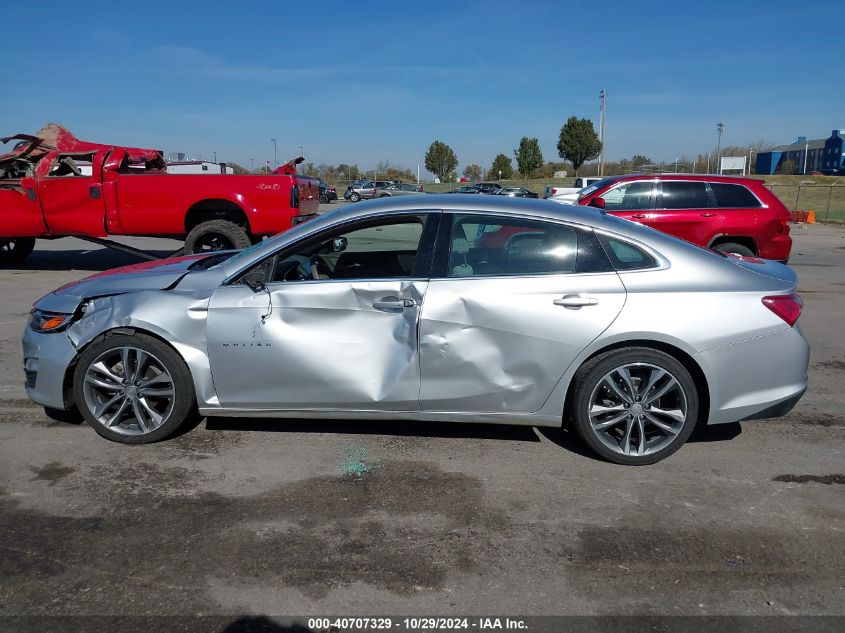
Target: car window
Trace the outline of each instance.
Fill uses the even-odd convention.
[[[240,278],[241,283],[245,278],[271,283],[338,279],[351,280],[405,278],[413,274],[423,227],[422,221],[416,216],[409,218],[396,218],[376,224],[338,229],[323,234],[298,247],[280,253],[263,261]]]
[[[494,216],[464,215],[455,214],[453,218],[452,238],[446,275],[450,277],[501,276],[567,273],[576,273],[578,247],[578,234],[574,228],[554,223]]]
[[[653,181],[635,181],[624,183],[618,187],[610,190],[600,196],[605,202],[605,208],[609,211],[649,209],[653,187]]]
[[[599,239],[606,253],[615,269],[620,271],[642,269],[654,267],[656,264],[655,260],[647,253],[638,247],[625,241],[604,235],[599,234]]]
[[[670,209],[695,209],[708,208],[709,204],[707,190],[707,184],[704,182],[690,182],[664,181],[662,184],[662,196],[657,208]]]
[[[722,183],[709,183],[716,200],[717,206],[721,208],[759,208],[761,205],[760,201],[745,187],[741,185]]]

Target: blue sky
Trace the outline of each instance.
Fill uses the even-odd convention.
[[[152,147],[238,162],[245,166],[272,158],[272,137],[277,138],[279,160],[294,156],[302,144],[309,162],[354,162],[367,169],[383,159],[415,170],[434,138],[450,143],[463,165],[473,161],[487,167],[498,152],[511,154],[522,136],[539,137],[545,160],[557,160],[556,144],[561,124],[572,114],[598,121],[599,89],[608,90],[607,156],[610,160],[639,153],[667,161],[715,148],[717,120],[726,122],[723,146],[765,140],[779,145],[798,137],[825,138],[833,128],[845,128],[845,80],[842,75],[845,2],[747,1],[692,3],[634,1],[593,3],[541,2],[352,3],[228,2],[49,2],[4,4],[4,33],[0,44],[6,76],[0,99],[3,133],[32,132],[48,121],[61,122],[85,140]]]

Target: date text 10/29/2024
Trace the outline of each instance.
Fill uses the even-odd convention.
[[[524,620],[516,618],[482,617],[470,618],[454,617],[450,618],[436,617],[405,617],[396,619],[385,617],[325,617],[327,618],[308,618],[308,629],[317,632],[330,631],[335,632],[377,630],[416,631],[465,630],[527,630],[528,626]]]

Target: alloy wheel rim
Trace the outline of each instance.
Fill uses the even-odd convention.
[[[86,406],[95,419],[106,428],[125,435],[145,435],[158,429],[170,416],[175,402],[175,387],[173,379],[166,367],[157,357],[145,350],[133,347],[119,347],[102,352],[88,367],[84,377],[83,391]]]
[[[678,379],[665,368],[649,363],[630,363],[615,368],[605,374],[597,384],[590,397],[588,411],[590,428],[599,441],[612,451],[625,456],[639,457],[653,454],[667,447],[682,431],[688,420],[688,398]]]

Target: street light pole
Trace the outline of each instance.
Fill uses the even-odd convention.
[[[604,176],[605,154],[605,123],[606,101],[606,90],[602,89],[600,92],[600,99],[601,103],[600,108],[600,139],[601,145],[599,169],[599,176]]]
[[[803,174],[806,175],[807,171],[807,164],[808,154],[809,142],[805,142],[805,152],[804,159]]]
[[[274,169],[278,167],[277,154],[277,143],[275,138],[270,139],[273,144],[274,148]]]
[[[251,173],[253,173],[255,172],[254,165],[254,158],[251,158]]]
[[[749,149],[749,162],[748,166],[747,175],[751,175],[752,162],[753,152],[753,147]]]
[[[725,127],[724,123],[720,121],[716,126],[718,135],[717,146],[717,157],[716,155],[718,173],[721,173],[720,154],[721,139],[724,127]]]

